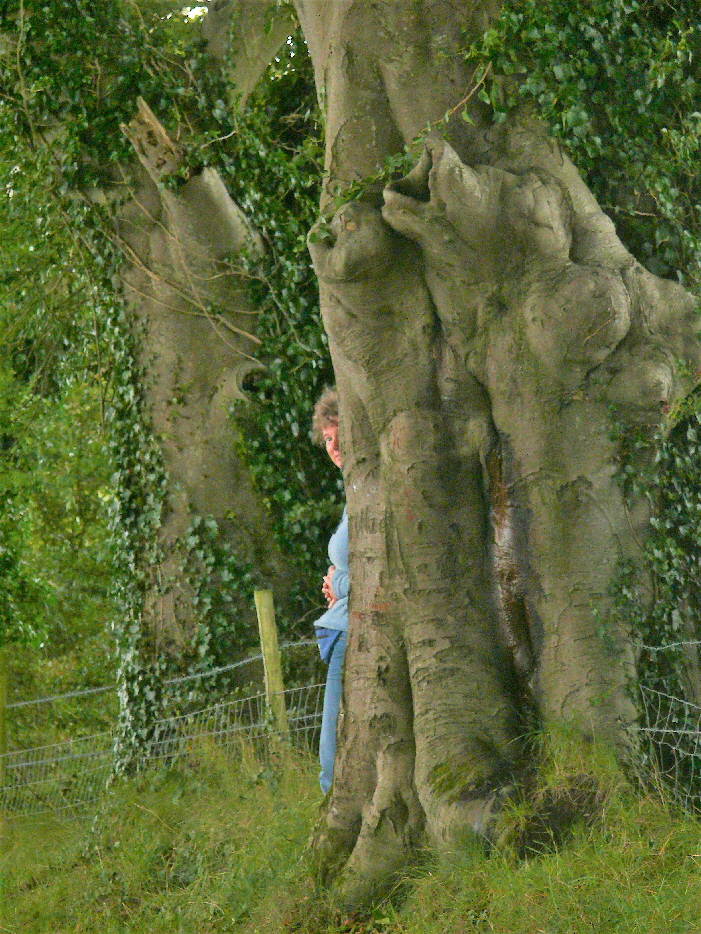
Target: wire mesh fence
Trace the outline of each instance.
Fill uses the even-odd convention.
[[[186,754],[194,742],[206,739],[220,747],[234,746],[241,740],[253,744],[258,751],[264,753],[273,742],[285,739],[297,747],[313,749],[317,743],[321,720],[324,684],[315,684],[291,688],[282,692],[287,714],[287,731],[276,727],[270,711],[275,695],[271,695],[269,700],[263,692],[245,698],[214,705],[194,713],[157,721],[154,738],[148,752],[148,760],[172,760]]]
[[[185,755],[203,740],[236,752],[243,742],[252,744],[258,755],[264,756],[283,739],[297,747],[315,750],[321,723],[324,684],[315,683],[283,691],[288,727],[280,731],[271,712],[271,701],[262,690],[244,698],[230,699],[192,712],[155,722],[152,739],[139,764],[172,762]],[[99,799],[113,770],[116,736],[112,731],[32,749],[11,751],[0,757],[0,809],[19,816],[50,811],[83,810]],[[701,705],[698,698],[680,697],[643,683],[639,690],[641,713],[638,729],[649,772],[659,778],[670,795],[686,810],[701,810]],[[701,643],[693,644],[701,651]]]
[[[652,770],[669,795],[685,810],[701,810],[701,706],[647,686],[641,686],[640,692],[643,715],[639,729],[643,739],[643,746]]]
[[[283,733],[274,726],[269,714],[269,706],[264,692],[210,706],[192,713],[161,720],[155,724],[152,742],[144,751],[141,764],[172,762],[186,754],[196,743],[206,740],[220,747],[236,750],[242,741],[253,744],[259,754],[265,754],[272,744],[284,739],[297,747],[313,749],[317,743],[321,720],[324,684],[313,684],[282,691],[287,713],[287,730]],[[18,816],[54,811],[80,811],[95,802],[103,791],[112,772],[116,734],[108,732],[80,739],[31,749],[8,752],[0,758],[0,809]]]
[[[104,788],[111,773],[113,757],[113,738],[111,733],[103,733],[83,738],[36,748],[8,752],[1,757],[0,807],[6,811],[21,815],[69,809],[80,809],[94,801]]]
[[[655,780],[666,796],[687,811],[701,812],[701,642],[693,639],[659,645],[642,645],[643,666],[638,691],[640,714],[639,733],[641,750],[643,754],[646,778]]]

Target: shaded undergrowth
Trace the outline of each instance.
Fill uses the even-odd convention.
[[[583,755],[567,769],[546,766],[542,784],[529,799],[512,805],[502,817],[502,844],[490,850],[469,840],[453,855],[423,860],[422,868],[402,881],[395,898],[364,918],[335,912],[312,889],[304,848],[320,805],[315,763],[282,749],[264,764],[247,755],[238,764],[203,746],[175,769],[148,772],[111,789],[93,822],[70,816],[5,821],[2,858],[4,897],[0,931],[16,934],[161,934],[438,934],[561,934],[696,934],[701,916],[701,823],[670,810],[659,794],[642,794],[605,763]],[[548,802],[566,800],[583,787],[587,797],[596,783],[596,812],[570,823],[564,836],[541,834],[536,853],[523,849],[524,831],[548,811]]]

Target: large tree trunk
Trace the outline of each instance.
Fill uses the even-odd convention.
[[[138,116],[126,129],[145,171],[137,173],[133,194],[122,210],[119,230],[126,258],[124,282],[138,321],[142,366],[147,375],[145,394],[148,418],[159,445],[167,477],[162,523],[158,532],[161,560],[150,569],[151,581],[146,600],[145,619],[154,649],[178,657],[191,642],[197,623],[192,593],[185,572],[188,533],[194,521],[205,516],[217,522],[217,537],[255,568],[260,582],[273,587],[283,607],[290,588],[289,570],[274,541],[269,519],[246,465],[241,460],[237,425],[230,411],[235,402],[246,402],[245,379],[261,367],[254,355],[259,340],[254,335],[257,313],[247,294],[245,281],[236,268],[236,257],[245,249],[260,251],[263,245],[227,192],[215,169],[206,169],[171,191],[164,182],[180,165],[179,152],[143,101]],[[238,605],[235,611],[256,626],[251,606]]]
[[[426,831],[437,842],[453,841],[465,829],[488,834],[490,816],[527,765],[519,738],[534,721],[563,722],[628,754],[635,714],[629,688],[634,672],[633,640],[612,611],[612,588],[622,561],[639,561],[648,521],[645,507],[625,500],[616,476],[621,453],[614,425],[658,427],[669,407],[693,385],[676,363],[696,375],[700,360],[692,295],[647,273],[627,252],[567,158],[536,124],[514,120],[489,130],[478,107],[471,107],[472,123],[444,115],[471,94],[471,78],[458,51],[462,28],[475,37],[497,10],[497,4],[410,0],[389,2],[298,0],[297,6],[326,106],[328,190],[378,171],[385,157],[397,153],[430,123],[439,125],[410,176],[339,209],[330,223],[322,220],[310,238],[341,401],[341,436],[350,527],[350,629],[334,786],[315,844],[322,873],[348,904],[360,904],[376,894]]]
[[[118,232],[124,256],[123,284],[135,316],[142,370],[147,374],[144,392],[147,419],[155,437],[165,472],[165,493],[157,542],[158,560],[148,567],[141,641],[152,658],[165,657],[181,668],[200,657],[193,643],[198,629],[198,611],[188,572],[202,570],[188,566],[188,533],[199,519],[213,520],[217,528],[207,546],[232,550],[243,566],[250,565],[260,586],[272,587],[278,607],[285,611],[292,585],[290,564],[274,540],[270,518],[241,453],[240,430],[231,412],[234,403],[246,403],[245,380],[262,369],[255,356],[259,341],[255,334],[258,312],[250,299],[240,265],[240,252],[260,253],[264,247],[252,225],[229,196],[215,168],[205,168],[185,181],[172,182],[182,167],[182,153],[143,101],[138,102],[138,114],[123,130],[132,143],[139,163],[124,172],[130,192],[120,211]],[[228,37],[236,44],[231,73],[237,93],[231,107],[242,107],[273,56],[293,28],[289,9],[273,13],[256,0],[243,0],[237,5],[227,2],[214,3],[202,29],[211,54],[227,67]],[[238,625],[257,631],[250,597],[230,607]]]
[[[182,150],[170,138],[143,100],[135,117],[123,130],[133,146],[138,162],[122,171],[122,190],[128,188],[119,213],[117,234],[123,251],[122,285],[131,305],[142,374],[143,416],[155,444],[148,456],[156,476],[162,467],[162,486],[140,492],[134,485],[129,459],[122,458],[121,478],[124,534],[128,537],[133,517],[128,515],[130,502],[145,496],[135,520],[156,511],[152,542],[133,548],[133,570],[141,588],[121,635],[119,765],[127,768],[155,736],[166,700],[163,673],[186,672],[206,661],[231,661],[201,609],[218,600],[217,589],[227,590],[227,602],[220,602],[230,621],[224,639],[244,647],[257,631],[252,595],[239,588],[232,596],[231,577],[249,574],[257,585],[272,588],[277,608],[286,616],[292,608],[293,568],[274,538],[271,518],[242,451],[241,429],[231,409],[247,402],[246,379],[264,368],[255,357],[260,340],[255,336],[258,312],[252,303],[241,263],[241,252],[260,253],[264,247],[253,226],[230,197],[216,169],[206,168],[185,180],[174,179],[182,169]],[[237,43],[232,75],[237,92],[230,106],[241,107],[291,29],[289,9],[272,12],[256,0],[242,0],[238,6],[226,1],[213,4],[203,30],[210,54],[224,61],[228,52],[227,35]]]

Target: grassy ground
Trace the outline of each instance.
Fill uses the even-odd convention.
[[[3,901],[0,931],[15,934],[281,934],[292,931],[319,934],[591,934],[701,934],[701,823],[673,815],[656,796],[642,797],[619,780],[610,783],[598,818],[589,829],[581,828],[559,851],[517,860],[512,844],[490,854],[470,843],[449,857],[426,862],[402,887],[402,897],[377,909],[372,918],[336,917],[333,922],[319,907],[311,889],[304,848],[320,804],[315,763],[282,752],[265,766],[246,756],[239,765],[204,747],[175,771],[149,773],[111,790],[94,821],[79,820],[73,816],[5,822],[2,844]],[[527,809],[515,810],[507,819],[512,832],[530,820]]]

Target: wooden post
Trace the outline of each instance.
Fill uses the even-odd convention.
[[[280,654],[273,601],[273,596],[271,590],[255,590],[254,594],[264,666],[265,687],[267,704],[273,715],[278,730],[282,733],[287,733],[288,728],[286,711],[283,690],[284,690]]]

